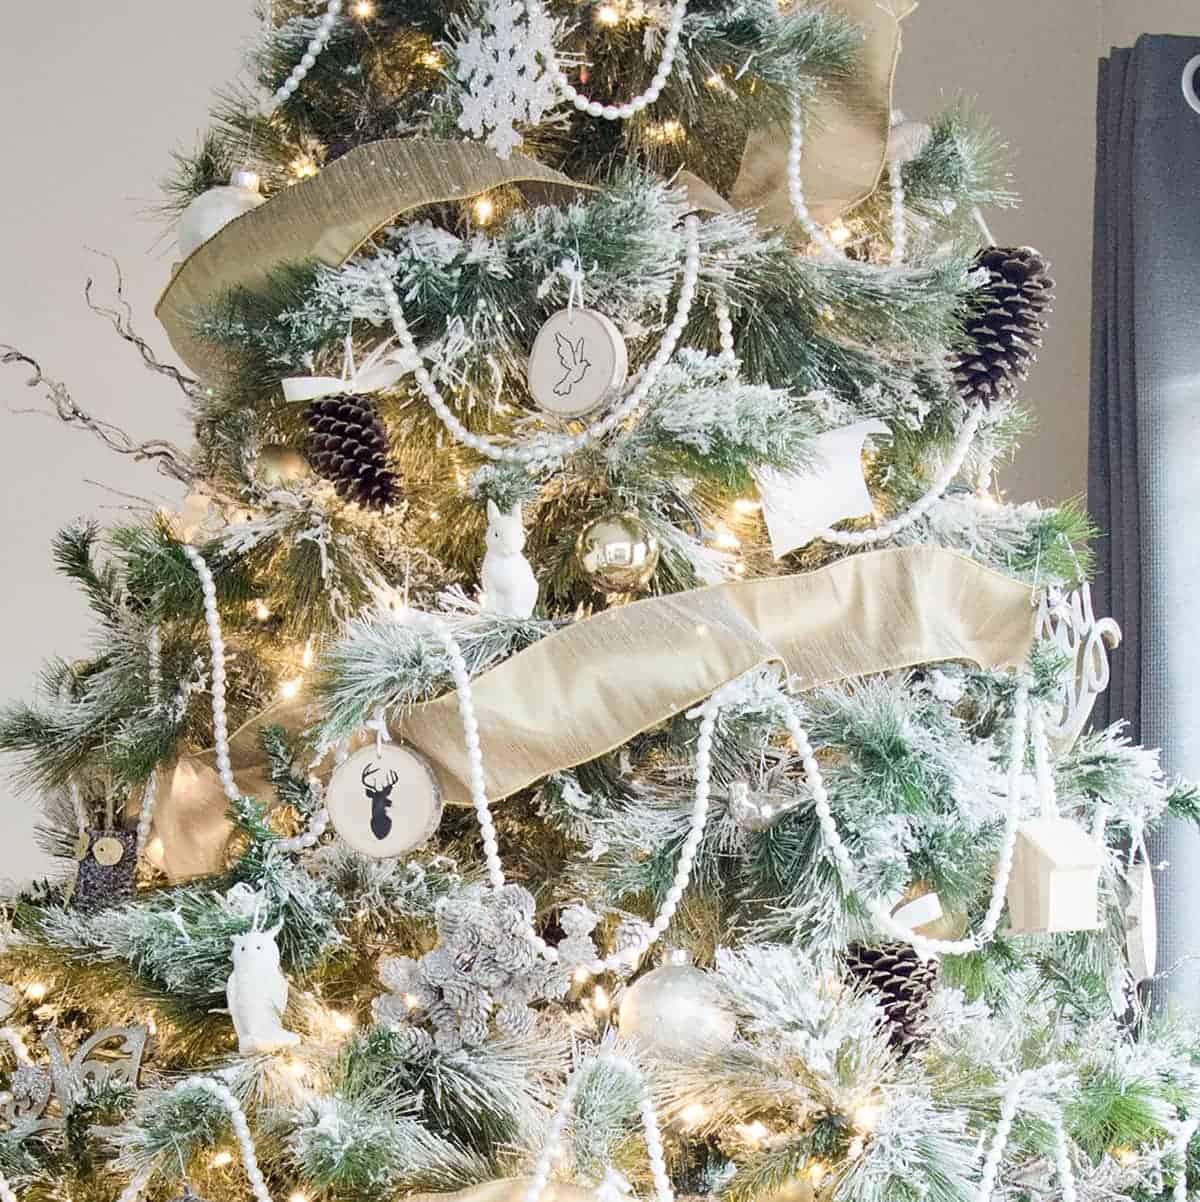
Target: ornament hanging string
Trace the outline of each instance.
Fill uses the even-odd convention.
[[[612,1053],[604,1053],[590,1063],[609,1067],[631,1079],[639,1090],[639,1109],[655,1193],[656,1202],[675,1202],[666,1165],[659,1123],[644,1074],[631,1060]],[[547,1189],[553,1165],[563,1152],[563,1135],[584,1078],[584,1066],[579,1066],[570,1077],[550,1125],[545,1143],[523,1202],[540,1202]]]
[[[468,430],[448,406],[430,373],[420,362],[419,352],[408,324],[394,283],[381,266],[376,265],[375,274],[402,351],[418,359],[414,374],[417,384],[437,416],[456,441],[489,459],[528,466],[577,452],[612,432],[641,407],[672,356],[687,324],[695,297],[700,268],[699,219],[691,214],[684,221],[685,252],[683,276],[675,314],[663,337],[657,352],[644,369],[634,387],[608,414],[577,434],[539,438],[523,444],[502,444]]]

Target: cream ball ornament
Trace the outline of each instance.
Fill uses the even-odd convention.
[[[689,964],[672,964],[661,966],[642,976],[625,991],[620,1003],[619,1017],[622,1036],[633,1039],[649,1054],[662,1056],[697,1052],[709,1047],[723,1047],[732,1041],[736,1025],[735,1017],[726,1004],[719,987],[708,973]]]
[[[177,237],[178,248],[182,259],[186,259],[233,220],[262,205],[265,201],[259,190],[259,176],[246,168],[233,171],[229,185],[214,187],[201,194],[190,203],[181,217]]]

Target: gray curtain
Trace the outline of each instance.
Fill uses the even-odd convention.
[[[1112,687],[1096,708],[1097,722],[1126,720],[1135,740],[1162,748],[1166,771],[1200,781],[1200,115],[1186,104],[1180,84],[1186,62],[1200,52],[1200,37],[1142,36],[1133,49],[1116,49],[1100,64],[1094,270],[1094,319],[1089,466],[1089,509],[1104,536],[1098,542],[1097,613],[1114,615],[1123,627],[1125,643],[1114,655]],[[1200,963],[1187,960],[1200,954],[1200,834],[1173,823],[1152,847],[1153,858],[1170,862],[1159,878],[1160,969],[1184,961],[1158,992],[1200,1011]]]

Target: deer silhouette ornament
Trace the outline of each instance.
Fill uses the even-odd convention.
[[[390,771],[386,781],[381,785],[374,781],[376,768],[368,764],[362,768],[361,779],[366,797],[371,801],[372,809],[370,823],[370,829],[375,838],[381,841],[387,838],[392,830],[393,823],[388,811],[393,803],[392,791],[399,779],[397,772]]]

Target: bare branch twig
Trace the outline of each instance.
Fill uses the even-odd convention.
[[[108,319],[119,336],[136,348],[146,368],[171,379],[191,401],[197,401],[203,397],[203,388],[200,382],[174,366],[160,361],[151,347],[134,329],[132,308],[125,295],[123,274],[118,260],[109,253],[94,250],[91,252],[106,258],[112,263],[116,279],[116,308],[106,307],[95,302],[92,295],[94,280],[89,276],[86,281],[84,291],[85,301],[93,312]]]
[[[46,376],[36,360],[13,347],[0,344],[0,364],[22,364],[32,369],[33,374],[26,384],[32,388],[44,388],[56,416],[65,424],[81,426],[89,431],[115,453],[130,456],[137,462],[153,461],[159,472],[190,487],[198,475],[187,454],[173,443],[165,440],[152,440],[139,443],[118,426],[95,418],[76,403],[65,385]],[[14,412],[44,412],[40,410],[14,410]]]

